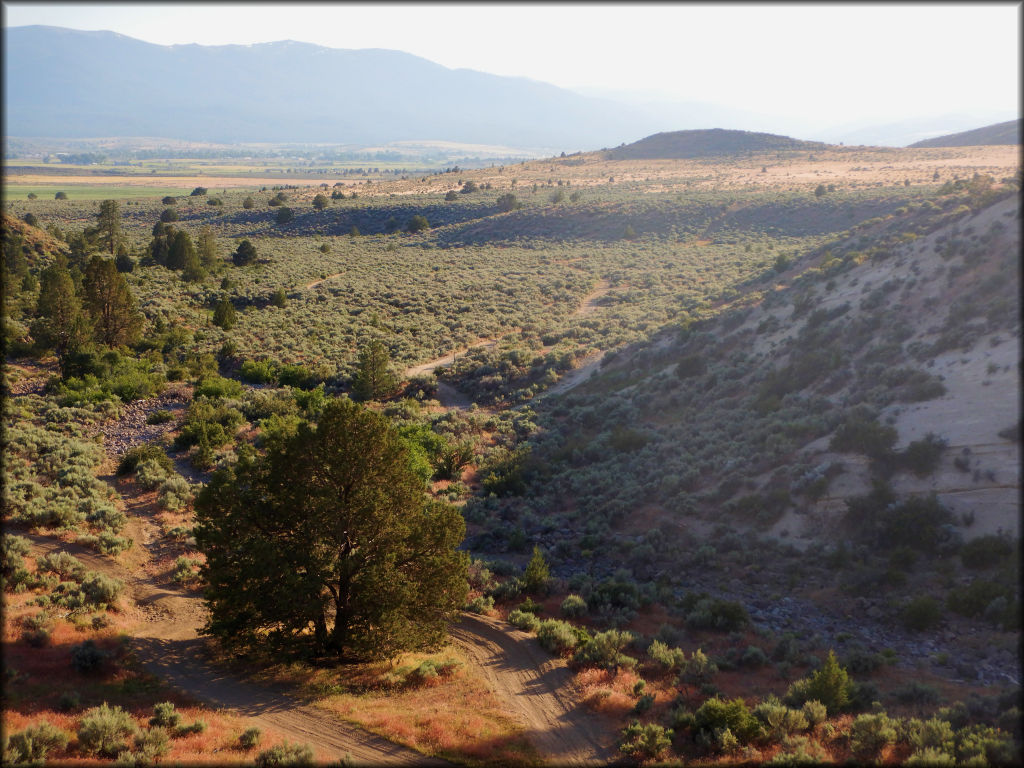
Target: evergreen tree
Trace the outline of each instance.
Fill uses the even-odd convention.
[[[220,257],[215,235],[212,229],[208,226],[205,226],[200,230],[196,246],[202,266],[208,270],[216,272],[223,266]]]
[[[199,263],[198,256],[193,242],[187,232],[183,230],[175,230],[171,240],[165,265],[169,269],[175,270],[184,269],[189,262]]]
[[[248,239],[243,239],[239,244],[232,256],[233,263],[237,266],[245,266],[255,261],[257,254],[255,248]]]
[[[213,318],[213,323],[224,330],[229,330],[235,325],[237,317],[235,308],[232,303],[227,297],[223,297],[218,303],[215,308]]]
[[[317,210],[322,210],[329,205],[329,201],[327,197],[323,194],[319,192],[314,198],[312,202],[313,207]]]
[[[116,252],[116,248],[121,236],[121,216],[119,206],[116,200],[104,200],[100,205],[100,209],[97,217],[100,240],[104,248],[113,256]]]
[[[243,449],[236,465],[218,471],[196,501],[196,539],[207,560],[204,568],[210,617],[204,630],[234,649],[312,649],[315,653],[350,658],[387,659],[402,651],[433,648],[443,640],[447,623],[456,618],[466,598],[466,555],[456,550],[464,535],[464,521],[452,506],[428,499],[411,465],[408,448],[387,419],[344,398],[327,403],[315,428],[302,423],[294,434],[274,440],[263,459]]]
[[[390,355],[385,345],[379,339],[374,339],[361,349],[358,356],[358,367],[353,380],[353,393],[358,400],[374,400],[389,396],[396,390],[399,383],[396,376],[390,371]]]
[[[532,556],[527,566],[523,577],[524,587],[525,591],[534,593],[546,591],[549,577],[549,568],[538,546],[534,545]]]
[[[37,318],[32,325],[32,335],[40,350],[54,350],[63,370],[69,355],[75,351],[86,341],[90,330],[65,259],[59,253],[55,262],[40,273],[40,291],[37,307]]]
[[[812,676],[806,691],[807,699],[820,701],[827,709],[829,715],[838,714],[849,702],[853,687],[846,669],[839,665],[834,651],[830,650],[824,664]]]
[[[87,267],[83,278],[84,306],[91,318],[97,340],[108,346],[130,345],[139,339],[143,318],[137,307],[137,302],[128,287],[125,277],[117,269],[114,261],[95,254]]]

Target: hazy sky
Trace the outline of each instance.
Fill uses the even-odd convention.
[[[157,44],[242,44],[290,39],[339,48],[388,48],[409,52],[451,68],[469,68],[500,75],[522,76],[562,86],[659,91],[682,100],[705,101],[828,124],[974,111],[1019,111],[1021,3],[853,4],[591,4],[295,3],[64,4],[4,2],[5,26],[44,24],[91,30],[111,30]]]

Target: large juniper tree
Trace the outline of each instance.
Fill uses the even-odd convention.
[[[415,475],[405,443],[385,418],[344,398],[328,403],[315,427],[302,424],[294,435],[271,440],[264,458],[244,449],[235,467],[220,470],[198,497],[196,539],[207,559],[204,567],[210,616],[205,630],[232,648],[311,649],[314,653],[350,658],[388,658],[403,650],[432,647],[443,639],[447,624],[463,606],[467,590],[465,554],[456,550],[464,535],[464,523],[456,508],[427,498],[422,479]]]

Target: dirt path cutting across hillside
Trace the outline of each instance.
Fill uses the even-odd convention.
[[[543,755],[555,765],[575,765],[606,764],[612,760],[609,733],[600,726],[594,717],[576,705],[570,695],[572,675],[563,662],[547,653],[532,636],[515,629],[501,621],[482,616],[467,614],[460,624],[451,629],[451,637],[479,667],[495,692],[508,706],[511,713],[527,725],[529,738]]]
[[[406,369],[404,373],[405,378],[431,373],[438,369],[452,366],[457,356],[481,347],[493,347],[501,340],[521,330],[517,328],[497,336],[480,339],[461,349]],[[569,373],[557,384],[545,393],[564,392],[575,387],[589,376],[599,363],[603,353],[597,353],[587,357],[582,366]],[[583,297],[573,316],[583,316],[599,310],[600,306],[597,302],[612,289],[607,281],[601,280],[590,293]],[[438,399],[445,408],[464,409],[469,408],[471,401],[451,385],[439,382],[438,391]],[[319,283],[312,283],[308,287]]]
[[[303,289],[310,289],[315,287],[331,279],[339,276],[345,273],[342,272],[338,272],[324,277],[311,282],[305,285]]]
[[[34,556],[64,550],[72,554],[90,568],[121,580],[141,611],[140,622],[132,634],[131,644],[145,668],[171,685],[216,706],[229,708],[250,719],[254,725],[276,730],[292,741],[309,744],[320,757],[335,760],[348,758],[373,764],[418,765],[451,765],[445,761],[431,758],[344,723],[303,701],[285,686],[259,685],[236,679],[222,669],[215,668],[205,660],[198,630],[205,620],[205,610],[200,598],[172,587],[156,584],[147,576],[138,576],[112,560],[77,545],[28,533]]]
[[[405,374],[406,378],[434,372],[437,368],[448,367],[452,366],[457,355],[464,354],[470,350],[485,347],[493,347],[500,340],[519,331],[518,328],[498,336],[481,339],[461,349],[448,354],[406,369]]]

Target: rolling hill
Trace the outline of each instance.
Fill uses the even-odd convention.
[[[827,145],[821,142],[804,141],[774,134],[716,128],[712,129],[689,130],[659,133],[609,151],[607,155],[609,160],[662,159],[677,159],[751,152],[782,150],[824,150]]]
[[[908,145],[913,148],[997,145],[1011,145],[1020,144],[1021,126],[1021,120],[1017,119],[966,131],[928,139]]]

